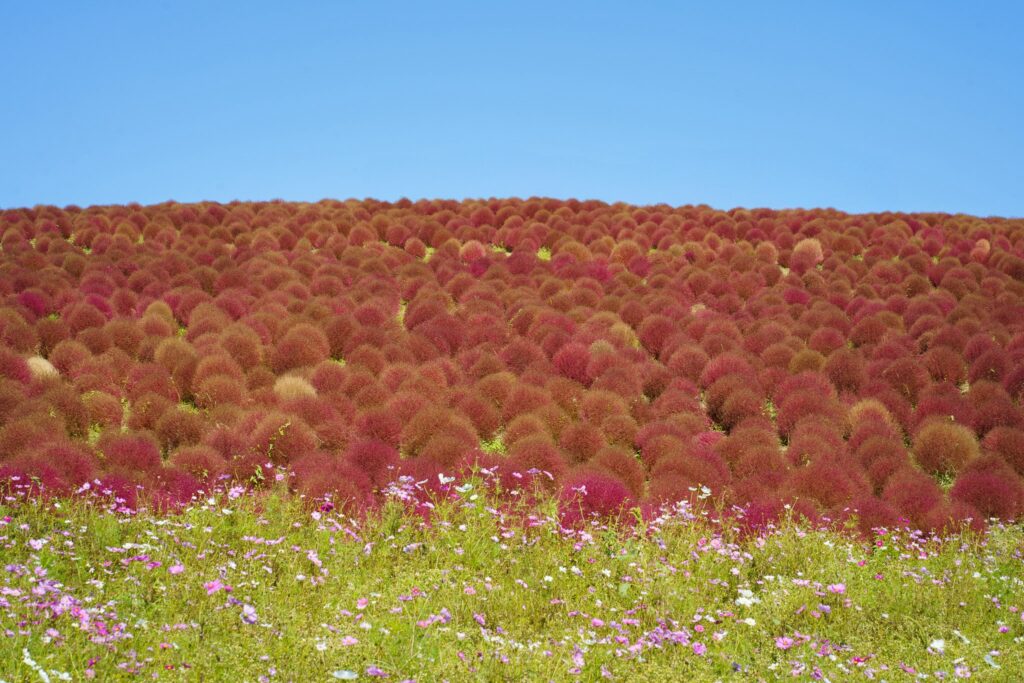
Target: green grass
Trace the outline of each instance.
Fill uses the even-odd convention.
[[[601,680],[696,681],[810,678],[818,670],[824,679],[914,680],[899,667],[952,678],[957,667],[968,667],[976,680],[1013,681],[1024,671],[1021,527],[996,527],[988,535],[940,542],[902,532],[879,537],[875,544],[790,523],[769,534],[738,539],[733,530],[689,513],[662,517],[634,530],[595,528],[571,534],[560,529],[552,502],[541,503],[534,514],[499,509],[478,479],[435,501],[430,525],[394,499],[362,523],[332,512],[316,516],[279,492],[256,497],[220,495],[175,516],[115,514],[81,502],[44,503],[37,500],[0,506],[4,576],[0,582],[0,680],[43,680],[39,667],[53,680],[117,680],[329,681],[354,674],[365,681],[377,667],[393,680],[450,681]],[[232,588],[209,593],[205,585],[216,580]],[[794,641],[789,649],[779,649],[779,637]],[[944,640],[941,653],[929,645]]]

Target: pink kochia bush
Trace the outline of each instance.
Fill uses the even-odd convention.
[[[352,512],[378,505],[400,476],[440,493],[452,478],[484,468],[508,497],[554,496],[566,524],[587,524],[592,515],[629,521],[627,509],[689,499],[730,510],[744,528],[762,526],[786,511],[839,523],[856,513],[861,531],[902,523],[933,530],[1023,516],[1024,426],[1024,221],[939,214],[846,214],[833,210],[730,210],[534,198],[454,201],[237,202],[118,207],[0,209],[0,258],[0,487],[25,479],[46,495],[68,495],[97,480],[128,505],[144,503],[169,511],[214,486],[287,487],[313,505],[323,497]]]

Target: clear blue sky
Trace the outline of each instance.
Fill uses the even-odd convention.
[[[695,2],[479,2],[352,3],[170,2],[3,2],[0,11],[0,207],[192,200],[530,196],[535,195],[730,207],[833,207],[850,211],[929,210],[1024,217],[1024,4],[1015,2]]]

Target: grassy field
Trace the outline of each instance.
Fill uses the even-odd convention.
[[[787,523],[755,535],[711,520],[716,515],[686,505],[614,530],[597,524],[585,531],[561,529],[553,502],[514,507],[495,499],[485,480],[475,479],[457,487],[451,482],[430,494],[409,480],[392,486],[386,505],[359,522],[332,510],[314,512],[275,490],[255,496],[235,488],[171,516],[113,511],[94,502],[7,498],[0,510],[3,569],[0,585],[0,680],[132,680],[330,681],[335,680],[704,680],[845,679],[907,680],[967,677],[997,681],[1019,680],[1024,668],[1023,532],[1019,527],[994,526],[986,535],[941,540],[907,532],[880,532],[874,540]]]

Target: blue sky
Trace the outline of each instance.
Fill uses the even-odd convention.
[[[849,211],[920,210],[1024,217],[1024,6],[1019,3],[806,2],[605,3],[591,2],[301,3],[220,2],[4,3],[0,8],[0,207],[194,200],[533,196],[754,207],[833,207]]]

